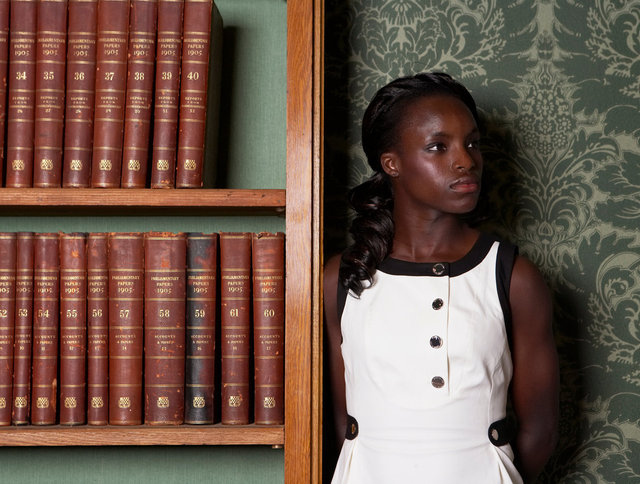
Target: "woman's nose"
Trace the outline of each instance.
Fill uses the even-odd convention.
[[[453,166],[456,171],[469,171],[473,169],[477,166],[477,162],[470,152],[469,154],[468,149],[462,148],[453,151]]]

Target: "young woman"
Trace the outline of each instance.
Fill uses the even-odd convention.
[[[533,482],[555,447],[558,413],[558,363],[552,332],[550,295],[538,270],[511,245],[468,226],[460,216],[473,210],[479,199],[483,162],[479,147],[480,134],[476,106],[467,89],[444,73],[427,73],[398,79],[380,89],[364,113],[361,142],[374,176],[350,192],[356,215],[351,228],[354,242],[342,255],[329,259],[325,269],[325,313],[336,421],[344,441],[333,478],[334,483],[390,483],[487,484]],[[518,420],[516,429],[507,418],[508,399]]]

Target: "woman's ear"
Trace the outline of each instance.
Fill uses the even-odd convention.
[[[397,177],[399,174],[399,162],[398,158],[396,154],[392,152],[386,152],[382,154],[380,159],[382,168],[390,177]]]

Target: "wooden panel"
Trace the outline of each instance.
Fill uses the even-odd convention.
[[[289,484],[317,482],[318,454],[317,436],[319,421],[317,417],[318,404],[317,367],[317,315],[318,294],[316,286],[319,269],[319,241],[318,225],[320,198],[317,177],[319,165],[320,122],[320,70],[315,70],[320,61],[314,47],[321,46],[321,30],[314,24],[314,20],[320,21],[323,4],[322,0],[290,0],[288,4],[287,115],[287,298],[285,365],[286,370],[285,393],[285,482]]]
[[[323,381],[323,320],[322,316],[323,302],[323,290],[322,277],[324,264],[323,259],[323,196],[324,190],[323,183],[324,165],[323,161],[324,149],[324,98],[324,0],[315,2],[314,9],[314,53],[313,70],[314,74],[313,93],[313,124],[314,128],[313,139],[313,219],[312,224],[313,240],[312,283],[313,287],[312,300],[312,398],[311,421],[312,428],[311,443],[311,483],[318,484],[323,482],[322,473],[323,397],[322,385]]]

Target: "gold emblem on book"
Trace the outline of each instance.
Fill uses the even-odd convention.
[[[128,161],[128,168],[133,171],[139,171],[141,167],[140,161],[138,160],[133,160],[133,159]]]
[[[229,397],[228,404],[231,407],[240,407],[240,406],[242,402],[242,397],[239,395],[233,395]]]
[[[125,409],[130,408],[131,404],[130,399],[129,397],[120,397],[118,400],[118,407],[122,409]]]
[[[271,396],[266,396],[268,397],[264,397],[263,403],[263,407],[266,408],[275,408],[276,405],[276,401],[275,397]]]
[[[48,397],[38,397],[36,403],[37,408],[41,409],[50,407],[49,406],[49,401]]]
[[[186,170],[193,171],[197,169],[196,161],[192,159],[187,159],[184,164],[184,167]]]
[[[160,171],[167,171],[169,168],[169,161],[167,160],[162,159],[157,161],[157,169]]]
[[[40,167],[42,170],[49,171],[53,169],[53,160],[47,158],[43,158],[40,163]]]
[[[25,164],[24,160],[18,159],[12,161],[12,167],[14,171],[23,171],[25,168]]]
[[[92,397],[91,400],[91,407],[94,408],[101,408],[104,406],[104,402],[102,397],[98,396],[99,397]]]
[[[77,408],[77,402],[75,397],[66,397],[64,401],[64,404],[65,408],[74,409],[72,408]]]
[[[4,397],[0,397],[0,408],[4,409],[5,408],[7,407],[6,398]]]
[[[99,162],[99,169],[105,171],[110,171],[112,168],[112,164],[111,160],[107,159],[101,159]]]
[[[201,396],[195,396],[193,399],[193,407],[196,408],[204,408],[205,406],[205,398]]]
[[[70,163],[70,170],[73,171],[81,171],[82,169],[82,161],[77,159],[72,159]]]
[[[26,408],[27,406],[27,397],[25,396],[19,396],[15,398],[14,405],[17,408]]]
[[[169,406],[169,397],[165,396],[159,396],[157,400],[157,407],[160,408],[168,408]]]

